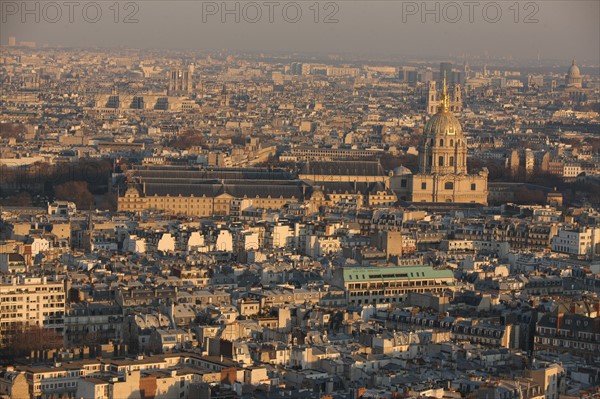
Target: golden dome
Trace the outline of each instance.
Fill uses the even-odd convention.
[[[431,117],[425,126],[424,131],[424,135],[458,135],[462,134],[462,129],[460,123],[456,117],[450,112],[446,110],[439,109],[437,113]]]

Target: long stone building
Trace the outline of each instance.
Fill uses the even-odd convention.
[[[147,165],[135,168],[127,173],[128,177],[127,189],[118,199],[118,211],[138,212],[143,211],[158,211],[189,216],[197,216],[228,215],[245,207],[272,209],[280,209],[291,203],[307,203],[315,209],[323,205],[350,205],[359,207],[393,205],[397,200],[395,194],[389,190],[387,177],[379,163],[371,161],[355,162],[336,161],[338,162],[312,162],[304,168],[299,177],[282,169],[252,168],[205,168],[182,166],[153,166]]]
[[[196,168],[161,166],[157,167],[147,166],[130,171],[128,187],[124,195],[118,198],[118,210],[135,212],[146,210],[163,211],[174,214],[194,216],[229,215],[234,199],[246,199],[255,208],[279,209],[288,203],[302,201],[309,196],[311,187],[285,171],[278,169],[274,170],[257,168]]]

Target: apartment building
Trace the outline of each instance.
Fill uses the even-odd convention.
[[[62,333],[64,328],[65,302],[65,283],[58,278],[38,277],[4,276],[0,282],[0,346],[10,345],[10,331],[22,325],[32,325],[54,330],[58,333]]]
[[[600,249],[600,229],[596,228],[583,228],[573,229],[566,228],[559,230],[557,235],[552,239],[551,247],[552,251],[574,255],[583,256],[589,256],[593,254],[594,248],[596,255]]]
[[[337,269],[334,273],[333,284],[345,289],[347,303],[355,305],[383,303],[393,303],[402,302],[405,296],[410,292],[435,292],[440,293],[454,288],[454,278],[451,270],[439,270],[429,266],[401,266],[397,267],[389,266],[387,267],[346,267]]]
[[[557,313],[559,314],[546,314],[538,322],[534,339],[536,351],[544,351],[554,353],[569,353],[575,356],[581,357],[587,360],[597,359],[600,348],[600,317],[588,317],[576,314]]]

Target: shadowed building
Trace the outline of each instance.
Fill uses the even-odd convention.
[[[195,216],[230,215],[231,205],[235,199],[250,199],[253,207],[269,209],[281,209],[286,203],[302,201],[310,195],[310,187],[284,171],[255,168],[184,168],[163,166],[165,167],[146,167],[132,171],[126,194],[118,199],[118,210],[133,212],[147,210],[163,211],[168,213]]]

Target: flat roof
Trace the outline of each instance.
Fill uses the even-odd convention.
[[[388,267],[343,267],[343,278],[345,282],[359,282],[385,280],[403,280],[407,281],[412,280],[435,279],[444,279],[453,278],[453,272],[450,270],[445,270],[435,269],[430,266],[392,266]]]

